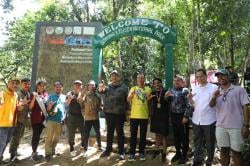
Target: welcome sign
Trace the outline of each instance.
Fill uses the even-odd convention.
[[[32,84],[34,88],[36,79],[40,77],[44,77],[47,81],[47,87],[48,91],[53,91],[53,85],[55,81],[61,81],[64,85],[65,92],[69,91],[72,87],[73,81],[77,79],[83,81],[85,84],[91,78],[92,72],[93,53],[92,44],[92,36],[96,33],[100,32],[102,27],[102,23],[90,23],[68,22],[38,22],[36,25],[35,43],[35,47],[33,59],[32,74]]]

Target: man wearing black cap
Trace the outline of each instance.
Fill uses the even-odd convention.
[[[244,138],[247,138],[249,133],[249,129],[248,110],[247,105],[249,102],[248,96],[246,90],[242,87],[233,85],[230,81],[229,72],[224,69],[220,69],[215,75],[218,79],[219,84],[221,88],[215,91],[213,94],[209,104],[212,107],[216,106],[216,138],[218,146],[221,148],[221,154],[220,154],[222,166],[228,166],[230,163],[230,150],[232,150],[233,158],[235,166],[242,166],[241,155],[242,146],[244,143]]]
[[[66,101],[66,105],[68,105],[68,110],[66,124],[67,122],[68,132],[68,140],[70,147],[70,154],[72,157],[76,156],[76,152],[74,148],[75,143],[75,139],[76,129],[80,129],[79,130],[81,134],[81,141],[82,148],[84,145],[83,141],[84,129],[84,119],[81,113],[81,106],[78,102],[78,99],[81,95],[82,81],[78,80],[76,80],[75,82],[74,80],[74,85],[73,90],[67,93]]]
[[[117,134],[118,147],[119,159],[122,160],[124,159],[124,128],[123,130],[125,119],[126,121],[126,116],[128,108],[127,96],[128,94],[128,88],[120,82],[120,75],[117,70],[115,70],[111,72],[111,82],[112,83],[107,86],[102,82],[99,86],[99,93],[103,94],[104,100],[104,108],[105,116],[107,124],[107,145],[106,149],[101,155],[101,157],[105,157],[109,156],[112,151],[112,146],[114,134],[114,130],[116,130]]]
[[[11,161],[14,161],[17,157],[17,149],[20,143],[20,141],[24,134],[25,128],[29,123],[29,106],[28,104],[30,100],[30,79],[26,78],[22,78],[24,79],[21,79],[21,89],[17,92],[18,96],[19,103],[22,103],[23,105],[23,106],[22,110],[18,111],[17,116],[17,123],[11,140],[10,145],[9,152],[11,156]]]

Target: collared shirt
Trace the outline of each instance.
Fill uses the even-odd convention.
[[[24,105],[23,109],[17,112],[17,121],[21,123],[27,124],[29,120],[29,105],[27,104],[25,105]],[[22,100],[24,100],[26,97],[26,100],[30,100],[30,94],[31,93],[21,90],[17,92],[19,101]]]
[[[216,120],[216,115],[215,108],[210,107],[209,104],[213,94],[218,88],[215,84],[209,83],[208,83],[204,86],[196,86],[192,92],[192,93],[196,95],[193,96],[194,106],[194,110],[192,120],[193,123],[197,125],[209,125],[215,122]]]
[[[16,92],[12,92],[7,89],[3,92],[2,99],[3,103],[4,104],[0,105],[0,127],[11,127],[15,126],[17,119],[16,115],[18,100],[18,96]]]
[[[187,88],[180,87],[182,88],[175,88],[171,89],[171,94],[173,95],[167,98],[167,99],[171,101],[171,112],[176,113],[183,113],[186,115],[184,116],[189,116],[189,111],[190,109],[187,97],[187,95],[189,92]]]
[[[225,91],[221,90],[221,94],[216,100],[216,115],[217,121],[216,126],[222,127],[225,128],[234,128],[238,129],[242,128],[243,124],[243,106],[249,103],[248,96],[246,91],[243,87],[237,86],[235,86],[231,84],[231,86]]]
[[[81,104],[82,110],[82,115],[83,115],[85,120],[95,120],[99,119],[99,115],[98,114],[101,107],[101,100],[100,96],[96,93],[87,92],[86,96],[84,100],[78,102]]]

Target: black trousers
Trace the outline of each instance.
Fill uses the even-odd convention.
[[[193,124],[194,140],[194,149],[195,147],[194,154],[194,162],[202,162],[202,148],[204,144],[204,137],[205,139],[207,153],[208,159],[207,157],[206,165],[212,165],[213,157],[214,159],[215,143],[215,123],[208,125],[199,125]]]
[[[107,152],[111,152],[112,151],[112,147],[114,134],[114,130],[116,130],[117,135],[118,147],[118,152],[119,154],[123,154],[124,152],[124,124],[126,117],[126,115],[124,114],[119,114],[105,113],[106,122],[107,126],[107,145],[106,150]]]
[[[174,143],[176,150],[176,154],[186,156],[189,148],[189,123],[183,124],[182,125],[182,121],[184,113],[175,113],[171,112],[171,121],[173,130],[174,138]]]
[[[86,150],[88,149],[88,143],[90,131],[92,127],[92,125],[94,129],[96,134],[96,138],[98,146],[99,147],[101,147],[101,142],[100,127],[99,119],[95,120],[85,120],[84,125],[84,138],[83,142],[84,146],[83,146],[85,151]]]
[[[83,141],[84,137],[84,119],[81,114],[77,115],[75,115],[69,114],[67,118],[68,137],[68,141],[70,146],[70,151],[73,151],[74,149],[75,142],[75,138],[76,130],[78,129],[81,135],[81,144],[82,148],[84,145]]]
[[[140,127],[140,137],[139,148],[139,152],[140,154],[144,154],[144,152],[146,144],[146,138],[148,122],[148,119],[130,119],[130,130],[131,134],[130,141],[130,154],[134,155],[136,150],[137,141],[137,137],[138,127]]]
[[[33,130],[32,140],[31,145],[32,143],[32,149],[34,153],[37,152],[37,147],[38,147],[41,134],[44,128],[44,125],[41,123],[37,124],[32,124],[32,132]]]

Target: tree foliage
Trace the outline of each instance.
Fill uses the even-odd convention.
[[[250,4],[250,0],[222,0],[218,1],[210,0],[177,0],[173,1],[157,0],[88,0],[66,0],[64,1],[47,1],[40,11],[32,13],[28,13],[21,18],[12,23],[9,29],[10,36],[4,47],[0,49],[0,73],[4,78],[8,78],[10,74],[30,76],[31,70],[31,64],[34,45],[35,22],[40,21],[77,21],[81,22],[90,21],[98,21],[102,22],[104,26],[110,24],[112,21],[134,17],[147,17],[159,20],[170,26],[176,26],[178,30],[178,43],[174,49],[174,74],[180,73],[187,76],[198,68],[203,67],[211,69],[233,65],[237,72],[242,72],[248,66],[250,42],[250,16],[249,12]],[[115,68],[120,70],[126,78],[125,82],[130,83],[134,78],[136,72],[146,72],[149,81],[154,77],[164,77],[164,59],[162,46],[157,42],[151,39],[134,36],[122,38],[108,45],[104,50],[104,62],[108,64],[108,71]],[[5,5],[11,7],[11,0],[6,1]]]

